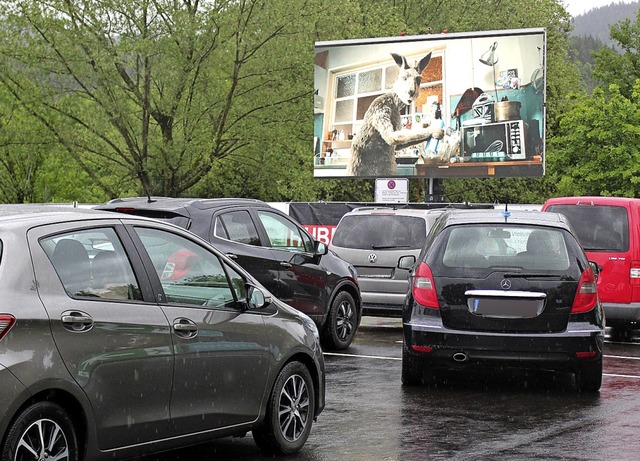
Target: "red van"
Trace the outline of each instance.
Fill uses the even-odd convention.
[[[547,200],[542,207],[542,211],[560,212],[568,218],[590,261],[596,262],[600,267],[600,273],[597,284],[598,292],[604,307],[607,326],[611,327],[619,334],[625,334],[627,330],[640,327],[640,199],[617,197],[594,197],[561,197]]]

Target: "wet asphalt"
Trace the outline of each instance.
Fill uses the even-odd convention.
[[[308,441],[299,454],[278,459],[290,461],[347,461],[510,460],[603,460],[634,461],[640,459],[640,330],[623,339],[606,336],[603,383],[599,394],[582,394],[575,391],[571,375],[542,372],[514,372],[455,376],[433,387],[403,387],[400,380],[402,333],[400,320],[366,316],[354,342],[346,351],[326,354],[327,393],[326,408],[314,425]],[[249,435],[242,438],[224,438],[207,444],[143,458],[138,461],[264,460],[273,458],[262,456]]]

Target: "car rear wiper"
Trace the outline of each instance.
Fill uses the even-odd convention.
[[[400,249],[407,248],[411,248],[411,246],[409,245],[372,245],[372,249],[392,249],[396,248]]]

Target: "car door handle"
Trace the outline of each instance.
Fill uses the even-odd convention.
[[[226,253],[226,256],[230,258],[231,259],[235,259],[233,260],[237,259],[237,255],[232,253]]]
[[[93,325],[93,321],[92,317],[85,313],[77,311],[67,311],[62,313],[61,318],[62,323],[65,328],[71,331],[86,331],[90,329]]]
[[[184,318],[180,318],[173,321],[173,327],[174,331],[180,336],[190,338],[196,335],[198,331],[198,328],[194,321]]]

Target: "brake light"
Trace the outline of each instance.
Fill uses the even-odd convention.
[[[579,358],[583,359],[592,358],[596,356],[596,352],[594,351],[585,351],[583,352],[576,352],[576,357]]]
[[[583,272],[580,278],[576,295],[574,299],[571,311],[573,313],[579,313],[588,312],[596,306],[597,300],[596,278],[591,267],[587,267]]]
[[[426,346],[412,345],[412,349],[417,352],[428,353],[432,352],[433,350],[433,348],[429,346]]]
[[[433,277],[431,270],[427,264],[423,262],[418,265],[413,277],[412,294],[416,302],[422,306],[429,308],[439,309],[440,307]]]
[[[6,335],[15,323],[16,320],[14,316],[7,314],[0,314],[0,340]]]

